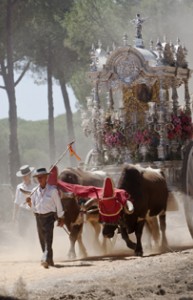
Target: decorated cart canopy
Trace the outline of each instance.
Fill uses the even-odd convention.
[[[189,90],[189,81],[192,71],[188,68],[188,64],[186,60],[187,52],[186,48],[181,44],[179,38],[175,44],[166,40],[162,41],[158,39],[155,43],[151,40],[149,50],[145,47],[142,35],[142,25],[146,19],[137,14],[135,19],[130,22],[135,26],[136,33],[134,41],[134,45],[130,45],[126,33],[123,38],[123,45],[118,47],[113,46],[112,50],[104,50],[100,42],[96,50],[93,44],[90,54],[91,58],[90,70],[88,74],[89,79],[92,84],[91,96],[87,97],[87,110],[82,112],[82,126],[86,135],[92,134],[94,138],[94,149],[88,154],[87,163],[94,166],[128,162],[147,162],[145,161],[155,162],[174,161],[183,159],[183,149],[192,138],[193,128],[191,117],[191,110]],[[178,90],[182,96],[183,99],[179,99],[178,94]]]

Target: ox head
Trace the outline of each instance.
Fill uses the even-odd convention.
[[[73,169],[69,168],[68,168],[66,169],[65,169],[60,173],[59,178],[61,181],[74,184],[79,184],[79,179],[77,175]]]
[[[120,177],[118,183],[118,187],[119,189],[123,189],[130,195],[132,199],[136,200],[140,200],[142,197],[142,175],[140,171],[134,165],[130,164],[127,164],[123,169]]]

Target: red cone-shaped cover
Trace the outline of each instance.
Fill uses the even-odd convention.
[[[100,198],[98,203],[99,205],[99,218],[100,222],[105,223],[116,223],[116,225],[118,221],[120,216],[120,213],[123,207],[121,203],[117,200],[117,198],[115,194],[114,187],[113,183],[111,179],[107,177],[105,180],[103,190],[102,198]]]
[[[112,181],[111,178],[107,177],[105,180],[104,184],[103,191],[102,199],[109,199],[114,198],[115,194],[114,196],[114,186]]]

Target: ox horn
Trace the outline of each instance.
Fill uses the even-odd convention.
[[[127,199],[126,205],[124,207],[125,212],[128,214],[132,214],[134,211],[134,207],[132,202],[128,200]]]
[[[87,200],[84,205],[84,209],[87,210],[88,210],[93,206],[98,206],[98,202],[96,198],[92,198],[88,200]]]

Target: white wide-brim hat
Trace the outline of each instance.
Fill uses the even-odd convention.
[[[20,169],[16,174],[17,177],[21,177],[31,174],[34,169],[35,168],[28,166],[30,165],[25,165],[21,167],[20,168]]]

